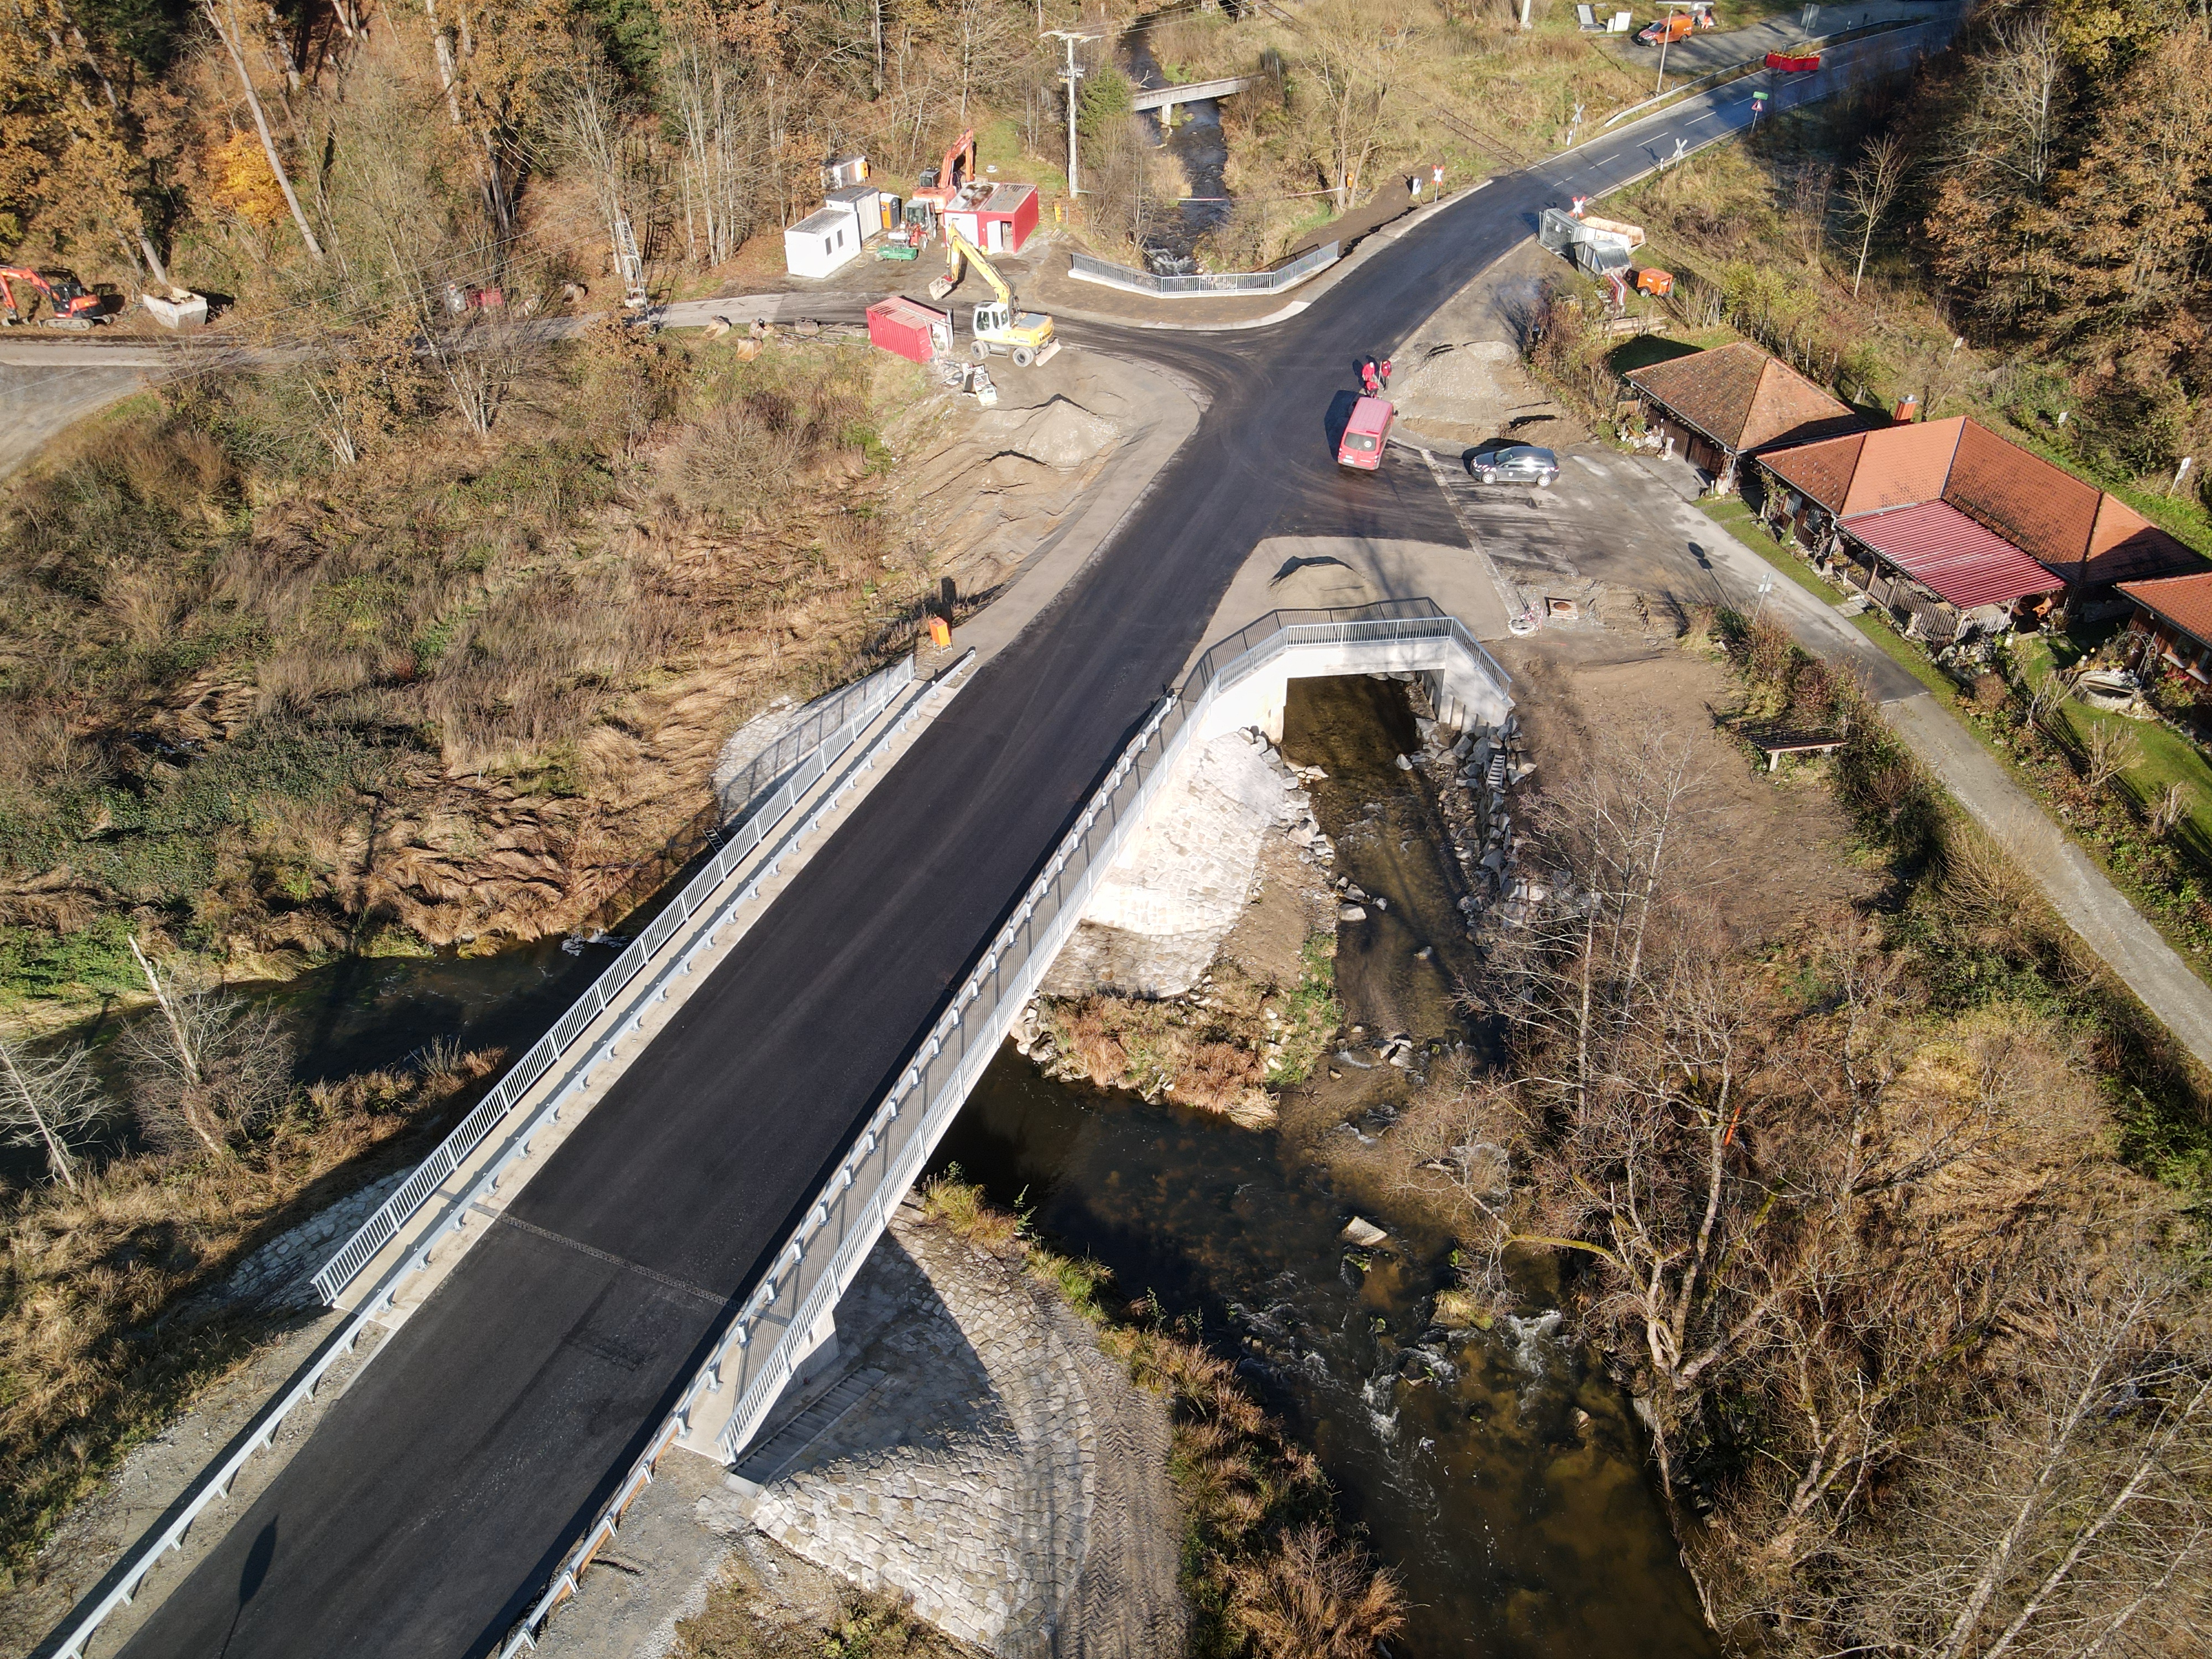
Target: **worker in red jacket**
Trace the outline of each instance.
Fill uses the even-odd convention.
[[[1380,385],[1376,361],[1370,356],[1363,360],[1360,367],[1364,392],[1370,397],[1379,395]]]
[[[1379,377],[1381,385],[1384,391],[1388,389],[1393,365],[1390,359],[1383,359],[1379,367]]]

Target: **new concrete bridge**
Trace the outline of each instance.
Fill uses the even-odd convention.
[[[821,842],[744,942],[719,963],[381,1349],[286,1466],[121,1650],[136,1659],[488,1654],[513,1648],[578,1562],[577,1549],[672,1434],[726,1456],[834,1306],[836,1273],[872,1221],[835,1194],[886,1191],[919,1167],[938,1101],[997,1046],[988,1017],[1049,946],[1060,892],[1107,852],[1101,821],[1140,811],[1176,733],[1197,714],[1264,725],[1269,693],[1252,685],[1240,710],[1166,694],[1249,550],[1270,535],[1462,540],[1457,521],[1427,469],[1395,453],[1377,474],[1337,468],[1326,421],[1362,354],[1387,352],[1480,269],[1528,238],[1543,206],[1605,191],[1750,122],[1752,87],[1737,82],[1447,204],[1274,328],[1209,336],[1066,322],[1071,343],[1164,364],[1206,402],[1197,429],[1092,562],[929,724],[846,824]],[[1474,714],[1487,692],[1477,656],[1437,642],[1449,617],[1354,617],[1401,629],[1387,647]],[[1942,38],[1937,30],[1866,41],[1773,97],[1786,107],[1871,70],[1899,70]],[[1295,642],[1311,666],[1358,643],[1342,636]],[[74,1628],[47,1644],[83,1650]]]

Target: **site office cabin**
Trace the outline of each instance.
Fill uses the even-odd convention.
[[[1395,413],[1395,404],[1378,397],[1363,396],[1356,402],[1340,441],[1337,458],[1340,465],[1370,471],[1377,470]]]

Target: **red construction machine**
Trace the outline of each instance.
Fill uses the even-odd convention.
[[[939,168],[924,172],[908,202],[927,204],[939,216],[954,206],[962,187],[972,180],[976,165],[975,131],[966,131],[947,150]]]
[[[87,290],[73,273],[61,270],[39,270],[27,267],[0,267],[0,325],[22,325],[30,320],[24,312],[36,305],[36,296],[44,296],[53,313],[43,319],[47,326],[84,331],[108,319],[102,296]],[[19,304],[18,288],[27,290]]]

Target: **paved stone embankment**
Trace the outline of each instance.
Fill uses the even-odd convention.
[[[1180,1522],[1165,1472],[1170,1432],[1164,1402],[1136,1389],[1053,1289],[1032,1281],[1016,1256],[990,1253],[902,1210],[838,1310],[847,1362],[834,1389],[866,1392],[802,1448],[783,1454],[770,1432],[768,1455],[739,1469],[764,1478],[749,1508],[753,1523],[787,1549],[863,1584],[908,1596],[917,1612],[951,1633],[1012,1659],[1048,1655],[1114,1659],[1177,1651],[1186,1617],[1176,1582]]]

